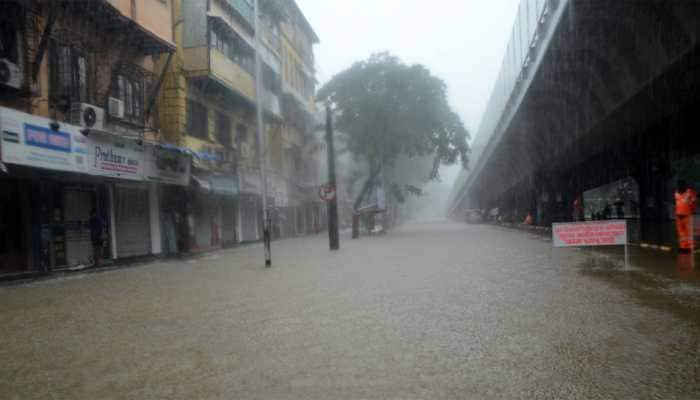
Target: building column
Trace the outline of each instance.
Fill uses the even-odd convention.
[[[110,183],[107,185],[108,189],[109,215],[110,244],[111,250],[112,259],[116,260],[118,256],[117,250],[116,229],[116,223],[115,214],[116,216],[115,206],[114,185]]]
[[[158,184],[150,182],[148,190],[150,227],[151,247],[151,253],[154,255],[162,254],[162,246],[160,212],[158,190]]]

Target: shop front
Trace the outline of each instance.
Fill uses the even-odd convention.
[[[236,221],[235,208],[237,203],[236,198],[238,191],[238,181],[235,176],[202,172],[198,171],[192,174],[194,190],[190,191],[188,198],[188,222],[190,235],[190,251],[201,251],[233,245],[236,237]]]
[[[220,203],[221,211],[220,236],[221,246],[228,247],[237,244],[237,215],[239,188],[238,176],[219,174],[213,174],[209,176],[212,193],[218,197]]]
[[[156,193],[156,199],[151,196],[151,201],[157,203],[151,206],[152,247],[155,254],[176,255],[188,248],[185,199],[187,198],[187,189],[190,179],[191,157],[186,150],[171,145],[158,144],[154,145],[147,145],[145,159],[145,179],[151,182],[151,186]]]
[[[261,214],[262,208],[260,192],[260,184],[259,173],[252,171],[247,171],[240,174],[240,194],[238,204],[238,215],[240,238],[240,242],[249,242],[256,241],[261,239],[262,223],[262,218]]]
[[[113,257],[121,259],[137,257],[152,254],[152,228],[157,228],[151,226],[151,198],[154,194],[149,187],[149,183],[144,181],[145,171],[145,146],[142,141],[122,137],[107,133],[92,132],[90,136],[88,155],[88,161],[89,171],[91,175],[102,177],[110,183],[111,225]]]
[[[31,216],[28,204],[29,192],[29,187],[21,181],[15,177],[0,176],[0,223],[0,274],[8,274],[29,272],[32,260],[30,252],[31,240],[29,229]]]
[[[145,181],[145,146],[142,141],[98,131],[83,134],[80,127],[62,123],[5,108],[0,108],[0,124],[2,135],[0,159],[9,171],[0,180],[3,187],[0,235],[7,237],[12,234],[17,238],[5,240],[0,250],[4,255],[0,273],[11,270],[45,271],[94,265],[96,259],[104,260],[156,254],[161,251],[158,192],[156,183]],[[13,198],[18,204],[8,204]]]
[[[8,172],[0,181],[2,185],[0,232],[4,239],[2,246],[2,273],[41,271],[91,265],[96,256],[95,251],[101,251],[103,259],[111,256],[106,240],[100,242],[100,246],[94,246],[91,239],[91,213],[95,210],[96,216],[106,218],[108,211],[107,188],[101,179],[91,176],[87,158],[90,147],[88,140],[77,127],[66,124],[58,125],[47,119],[5,108],[0,108],[0,125],[2,133],[1,158]],[[108,233],[104,231],[99,234],[107,237]]]

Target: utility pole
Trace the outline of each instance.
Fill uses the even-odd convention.
[[[339,250],[339,234],[338,219],[337,196],[336,174],[335,167],[335,155],[333,129],[332,113],[330,104],[326,104],[326,138],[327,146],[328,168],[328,185],[333,191],[334,195],[327,201],[328,221],[330,250]]]
[[[265,267],[271,267],[271,222],[269,216],[267,204],[267,188],[266,167],[264,147],[265,142],[264,137],[263,112],[263,101],[264,96],[262,88],[262,72],[260,51],[259,10],[259,0],[254,0],[254,20],[255,42],[255,78],[256,100],[257,122],[257,140],[258,138],[257,154],[259,163],[261,187],[262,205],[263,231],[263,235],[265,258]]]

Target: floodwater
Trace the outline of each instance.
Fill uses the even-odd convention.
[[[273,269],[261,268],[262,250],[259,246],[219,252],[191,260],[160,262],[147,266],[80,275],[0,288],[0,397],[11,399],[453,399],[700,399],[700,287],[692,263],[655,253],[633,252],[633,265],[625,270],[618,254],[552,248],[545,237],[494,227],[436,223],[407,227],[387,235],[342,242],[340,253],[329,253],[325,236],[273,242]]]

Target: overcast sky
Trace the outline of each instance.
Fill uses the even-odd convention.
[[[452,106],[461,116],[473,138],[497,76],[520,0],[297,0],[298,4],[320,38],[321,43],[315,47],[317,76],[321,85],[337,73],[349,67],[353,62],[364,59],[375,52],[387,50],[408,63],[421,63],[428,67],[432,73],[446,81]]]

